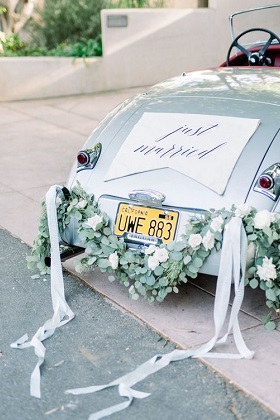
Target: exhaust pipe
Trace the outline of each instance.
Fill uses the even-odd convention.
[[[66,260],[83,253],[85,250],[84,248],[76,246],[71,246],[73,247],[69,247],[64,251],[60,254],[61,263],[62,262],[66,261]],[[51,258],[52,257],[49,256],[45,257],[45,265],[48,267],[52,266],[51,265]]]

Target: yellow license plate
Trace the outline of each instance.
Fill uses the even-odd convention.
[[[120,203],[119,206],[115,226],[115,234],[120,235],[124,235],[131,239],[135,238],[141,241],[141,237],[145,243],[145,238],[157,238],[161,239],[163,243],[168,243],[174,239],[178,220],[178,212],[135,205],[129,205],[124,203]]]

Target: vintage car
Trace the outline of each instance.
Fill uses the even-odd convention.
[[[266,28],[254,27],[235,35],[224,63],[217,67],[185,73],[158,84],[141,94],[122,103],[107,116],[92,133],[78,154],[66,185],[70,191],[78,181],[87,193],[93,193],[102,210],[108,214],[112,228],[115,234],[125,239],[126,246],[139,251],[150,245],[178,241],[190,216],[203,213],[211,208],[230,208],[232,204],[246,203],[258,209],[279,211],[280,175],[280,37]],[[77,235],[76,224],[74,219],[61,235],[63,242],[72,246],[85,247]],[[220,257],[216,253],[201,268],[201,272],[217,275]],[[266,40],[244,45],[243,40],[247,37]],[[280,13],[280,5],[271,6],[273,13]],[[230,17],[231,30],[239,13]],[[252,14],[263,11],[266,7],[251,10]]]

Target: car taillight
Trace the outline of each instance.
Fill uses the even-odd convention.
[[[266,175],[261,175],[259,179],[259,184],[261,188],[266,189],[270,189],[272,188],[274,184],[273,180],[270,176]]]
[[[85,165],[89,163],[90,159],[90,158],[89,154],[85,151],[80,151],[77,156],[77,158],[78,164],[83,165]]]
[[[99,158],[101,153],[102,147],[101,143],[97,143],[91,148],[87,148],[80,151],[77,155],[77,173],[84,170],[90,170],[94,168]]]
[[[280,163],[275,163],[261,173],[256,182],[254,186],[254,191],[261,193],[267,196],[273,200],[276,201],[280,195]]]

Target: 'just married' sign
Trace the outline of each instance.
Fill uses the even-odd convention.
[[[111,165],[105,179],[106,181],[134,174],[168,167],[194,179],[219,194],[223,194],[234,167],[243,149],[259,125],[260,120],[252,119],[211,115],[168,113],[144,113],[124,142]]]

